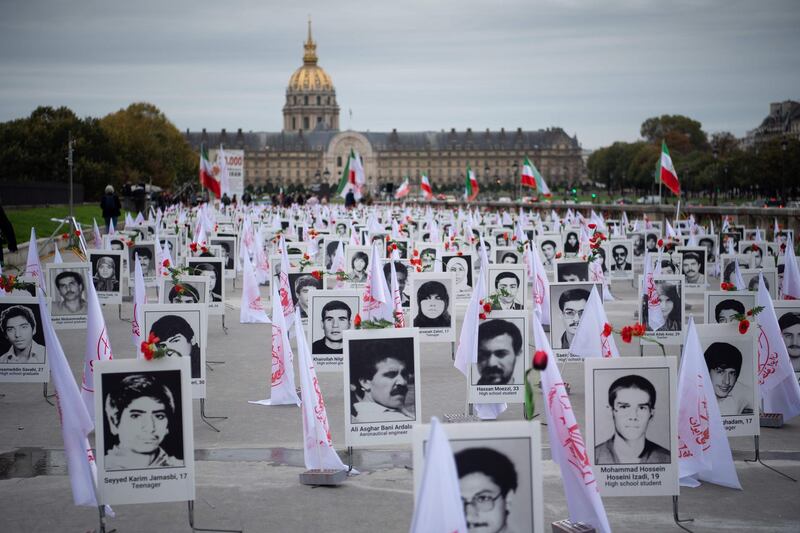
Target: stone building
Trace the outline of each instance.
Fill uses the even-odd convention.
[[[800,140],[800,103],[796,101],[787,100],[782,102],[774,102],[770,104],[770,111],[758,127],[747,132],[746,136],[742,140],[743,147],[748,148],[752,148],[762,143],[768,142],[776,138],[787,139],[791,138]]]
[[[304,44],[303,65],[291,75],[286,91],[286,102],[283,108],[283,130],[279,132],[208,131],[186,132],[186,138],[196,150],[203,142],[212,148],[222,143],[226,148],[245,150],[245,184],[260,187],[269,184],[276,186],[302,185],[307,188],[321,183],[336,185],[352,148],[361,155],[370,190],[375,193],[382,184],[399,184],[405,175],[416,181],[422,172],[427,173],[435,187],[461,187],[469,163],[483,186],[516,184],[515,174],[525,156],[530,157],[551,185],[573,185],[585,179],[585,168],[580,144],[575,136],[570,137],[559,127],[529,131],[521,128],[495,131],[474,129],[409,132],[339,131],[339,108],[332,79],[319,64],[309,21],[307,40]]]

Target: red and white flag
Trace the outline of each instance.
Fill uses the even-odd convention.
[[[410,533],[468,533],[457,468],[448,438],[437,417],[432,417],[425,455],[424,467],[420,486],[417,492]]]
[[[676,195],[680,196],[680,184],[668,149],[665,141],[662,141],[662,149],[659,161],[659,178],[663,184]]]
[[[757,296],[757,306],[763,307],[762,311],[756,317],[759,329],[758,338],[758,371],[759,389],[765,412],[772,413],[782,413],[785,422],[800,414],[800,386],[794,374],[793,367],[784,342],[771,298],[763,279],[763,274],[759,274],[759,288]]]
[[[781,287],[781,298],[785,300],[793,300],[800,299],[800,269],[798,268],[793,242],[787,241],[787,245],[785,250],[785,254],[783,258],[784,264],[784,272],[783,281]]]
[[[726,431],[723,427],[718,405],[693,318],[690,316],[678,379],[678,451],[680,486],[697,487],[700,480],[732,488],[741,489],[731,452]]]
[[[478,276],[477,283],[470,300],[464,316],[464,321],[461,330],[455,358],[454,365],[465,377],[469,378],[470,365],[477,363],[478,338],[479,314],[483,312],[482,304],[479,302],[487,296],[486,282],[486,277],[482,271]]]
[[[644,272],[640,294],[640,298],[641,306],[645,301],[647,305],[647,326],[652,331],[659,330],[666,322],[661,307],[661,303],[659,294],[652,276],[660,274],[660,258],[656,260],[656,266],[652,267],[649,253],[645,252],[644,265]]]
[[[279,288],[273,284],[272,309],[272,337],[271,360],[271,391],[269,399],[248,402],[251,403],[265,405],[300,405],[300,400],[297,395],[294,376],[293,355],[288,335],[288,329],[283,314],[283,309],[280,303]]]
[[[595,285],[593,285],[577,329],[570,345],[569,352],[584,358],[600,357],[607,358],[620,356],[613,335],[603,335],[605,326],[608,322],[607,316],[603,307],[602,300]]]
[[[433,199],[433,194],[431,184],[428,176],[423,173],[421,177],[420,186],[422,192],[425,200],[429,200]]]
[[[397,200],[402,199],[410,193],[410,184],[407,176],[404,181],[400,186],[395,192],[394,198]]]
[[[97,507],[95,488],[96,477],[93,452],[87,437],[94,429],[93,420],[86,408],[71,370],[58,338],[53,328],[44,296],[40,291],[39,296],[39,304],[42,311],[42,325],[52,378],[57,396],[57,407],[61,424],[63,440],[74,505]]]
[[[480,189],[476,176],[470,165],[468,165],[466,173],[465,188],[464,199],[469,202],[474,201],[477,197],[479,193]]]
[[[87,292],[87,333],[84,360],[83,377],[81,387],[81,395],[90,417],[94,420],[94,392],[95,388],[94,381],[94,365],[97,361],[113,359],[111,346],[101,307],[93,283],[88,283]]]
[[[24,275],[33,277],[41,289],[44,290],[44,279],[41,264],[39,258],[37,241],[36,237],[35,228],[31,226],[31,229],[26,266]]]
[[[133,309],[131,323],[132,340],[138,359],[145,357],[141,351],[141,343],[145,338],[143,331],[144,320],[143,317],[143,307],[147,302],[146,289],[141,266],[139,262],[137,253],[134,258],[134,282]]]
[[[339,241],[336,252],[333,259],[332,263],[331,272],[334,274],[345,271],[344,245],[342,241]],[[345,287],[345,279],[340,279],[337,275],[336,288],[340,289]]]
[[[287,246],[283,235],[281,233],[279,244],[281,256],[281,270],[279,274],[279,297],[283,310],[284,320],[289,320],[294,311],[294,306],[291,294],[290,284],[288,274],[290,267],[287,250]],[[289,327],[291,330],[291,323]]]
[[[335,451],[331,435],[325,404],[319,382],[317,378],[314,363],[304,334],[297,334],[297,340],[298,360],[301,390],[304,446],[304,461],[307,469],[330,469],[339,471],[347,469]],[[294,317],[296,331],[303,332],[302,320],[298,308]]]
[[[589,524],[602,533],[610,533],[611,530],[590,461],[589,456],[568,395],[548,340],[540,322],[534,313],[533,318],[533,332],[535,349],[547,353],[548,363],[545,369],[541,371],[541,384],[552,458],[559,466],[571,521],[579,521]]]
[[[550,315],[549,280],[538,252],[538,247],[529,242],[526,246],[532,273],[531,279],[533,280],[532,287],[532,293],[534,305],[534,311],[543,325],[550,325]]]
[[[381,267],[382,262],[380,257],[379,248],[382,244],[375,242],[372,247],[369,269],[367,275],[367,279],[362,296],[362,319],[367,320],[384,319],[394,323],[394,318],[393,303],[391,294]]]
[[[215,177],[212,165],[209,159],[207,147],[203,144],[200,149],[199,178],[201,186],[209,190],[215,197],[220,198],[221,196],[221,186],[219,181]]]
[[[243,284],[242,297],[240,307],[240,323],[269,323],[269,322],[260,293],[258,282],[251,262],[248,257],[244,257]]]
[[[396,273],[395,264],[395,260],[390,260],[391,287],[394,315],[395,328],[406,328],[405,317],[402,306],[402,298]],[[393,255],[397,253],[397,250],[393,250]]]

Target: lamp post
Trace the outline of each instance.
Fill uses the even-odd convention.
[[[519,179],[519,163],[515,160],[512,167],[511,190],[514,190],[514,180],[517,180],[518,184],[518,197],[521,197],[521,182]]]
[[[786,187],[785,178],[786,154],[788,146],[788,141],[784,135],[781,142],[782,153],[781,164],[781,192],[780,205],[787,205],[786,198]]]
[[[712,153],[715,163],[715,167],[716,171],[715,173],[717,178],[719,178],[719,164],[718,160],[719,152],[715,146]],[[717,206],[717,199],[718,183],[715,182],[713,186],[712,196],[713,198],[713,205]]]

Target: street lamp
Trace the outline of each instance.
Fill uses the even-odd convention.
[[[782,151],[783,153],[781,163],[781,192],[780,205],[786,205],[786,188],[785,177],[786,155],[787,150],[788,146],[788,142],[785,136],[782,138],[781,145]]]
[[[512,174],[511,187],[513,191],[513,188],[514,180],[519,180],[519,166],[517,161],[515,160],[513,165],[512,168]],[[518,181],[519,185],[518,186],[518,197],[521,197],[521,182]]]
[[[715,164],[717,179],[719,178],[719,164],[718,162],[719,152],[717,147],[714,147],[712,153],[713,157],[715,161]],[[717,203],[717,192],[719,188],[717,183],[715,182],[713,192],[712,190],[713,203],[716,207]]]

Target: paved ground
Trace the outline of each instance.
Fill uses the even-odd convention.
[[[238,324],[238,290],[228,290],[232,307],[227,314],[228,335],[223,332],[219,317],[210,318],[209,358],[226,361],[208,373],[207,414],[230,416],[219,424],[220,434],[203,425],[196,411],[194,426],[197,462],[197,526],[274,532],[337,531],[408,531],[413,505],[413,485],[410,446],[355,451],[354,463],[363,473],[337,488],[311,488],[297,483],[302,467],[300,410],[294,407],[264,407],[246,402],[269,397],[270,326]],[[3,384],[0,402],[0,507],[2,531],[85,531],[96,527],[97,511],[72,505],[56,410],[43,400],[41,385]],[[742,462],[753,454],[753,438],[733,438],[731,442],[744,492],[707,485],[681,491],[681,512],[696,519],[689,527],[695,531],[800,531],[800,487],[760,465]],[[466,397],[462,377],[452,366],[449,344],[426,344],[422,355],[423,419],[449,412],[463,412]],[[666,497],[606,498],[605,505],[614,531],[672,531],[671,500]],[[173,504],[117,506],[112,525],[120,531],[190,531],[185,504]],[[762,457],[770,464],[800,479],[800,419],[779,430],[762,429],[761,443]],[[335,443],[343,446],[343,388],[340,374],[319,374]],[[545,438],[545,524],[568,516],[558,469],[550,460]],[[128,323],[118,320],[116,306],[104,310],[115,357],[134,357]],[[607,304],[611,322],[626,323],[633,321],[632,288],[626,284],[612,287],[621,300]],[[76,377],[80,378],[84,334],[79,330],[58,332]],[[583,368],[576,364],[565,367],[563,376],[573,384],[572,402],[583,425]],[[513,405],[500,419],[521,419],[521,408]],[[702,314],[702,299],[697,295],[688,299],[694,313]],[[638,356],[638,349],[619,343],[624,356]],[[122,305],[123,316],[130,317],[130,305]]]

